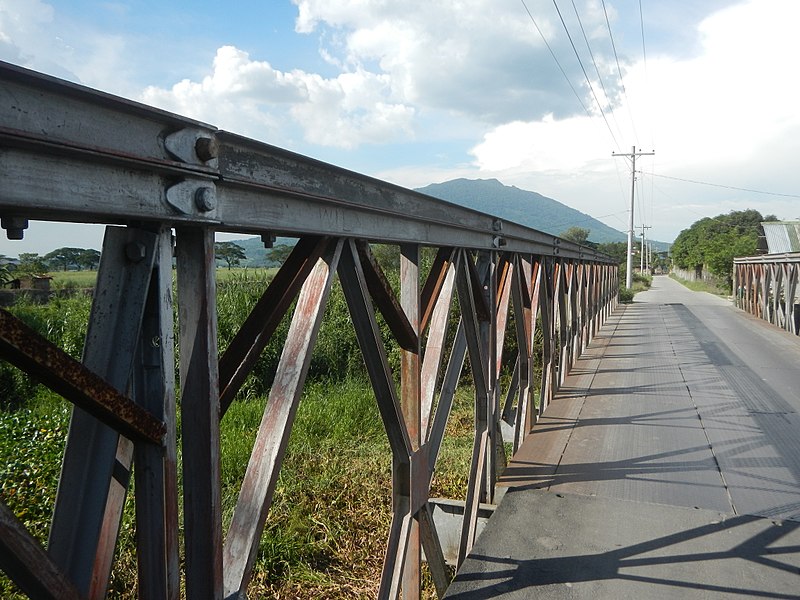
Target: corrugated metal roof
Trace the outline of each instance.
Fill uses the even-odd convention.
[[[761,224],[764,230],[769,254],[800,252],[800,221],[791,221],[779,222],[764,222]]]

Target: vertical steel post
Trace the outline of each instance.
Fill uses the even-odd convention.
[[[419,277],[419,246],[405,243],[401,246],[400,265],[400,304],[417,336],[417,347],[415,351],[401,350],[401,405],[412,449],[417,450],[421,444],[421,398],[419,330],[419,308],[420,300]],[[404,600],[420,599],[420,570],[421,556],[419,520],[415,517],[410,524],[408,546],[403,573],[402,590]],[[412,476],[418,477],[422,475],[412,472]],[[416,488],[416,481],[411,485]]]
[[[188,598],[221,600],[223,596],[221,491],[219,418],[220,414],[219,391],[214,243],[214,232],[207,228],[183,228],[176,231],[178,298],[180,333],[180,363],[184,504],[184,527],[186,566],[186,594]]]

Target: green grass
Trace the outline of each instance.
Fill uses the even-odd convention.
[[[258,279],[265,278],[268,280],[271,279],[278,270],[278,268],[243,268],[234,268],[230,269],[224,268],[217,268],[216,273],[217,282],[226,282],[232,279],[246,277],[244,278],[250,277]]]
[[[731,293],[729,289],[707,283],[704,281],[690,281],[677,277],[674,273],[670,273],[668,276],[678,282],[692,291],[705,292],[724,297],[728,297]]]
[[[619,301],[622,303],[631,303],[636,293],[648,290],[652,284],[652,276],[634,273],[632,277],[632,286],[630,290],[625,287],[624,276],[620,280]]]
[[[302,598],[373,598],[376,593],[391,513],[391,456],[371,388],[365,380],[350,379],[339,382],[310,382],[301,401],[258,554],[255,575],[249,589],[249,597]],[[2,478],[0,496],[43,544],[46,540],[69,418],[69,405],[54,394],[41,390],[25,409],[0,413],[0,459]],[[222,470],[222,502],[225,528],[229,524],[266,401],[262,399],[233,403],[221,424]],[[473,433],[472,390],[464,387],[457,394],[433,483],[432,496],[465,497]],[[135,526],[131,494],[124,515],[109,597],[136,599]],[[21,598],[7,577],[0,578],[0,598]],[[434,597],[430,585],[424,597]]]
[[[54,271],[47,274],[53,278],[51,285],[52,289],[74,289],[93,288],[96,282],[97,271]]]
[[[308,382],[301,399],[259,551],[249,597],[300,598],[372,598],[376,595],[391,515],[391,454],[371,386],[367,381],[341,289],[337,285],[333,288],[311,364]],[[3,467],[0,498],[16,512],[40,541],[46,542],[71,406],[7,364],[0,362],[0,463]],[[223,526],[229,525],[263,412],[288,322],[286,318],[276,333],[277,340],[266,348],[253,373],[221,423],[221,469]],[[459,499],[465,496],[473,440],[474,392],[469,386],[458,389],[433,481],[431,495]],[[91,300],[80,293],[41,305],[22,301],[11,308],[13,313],[77,359],[81,354]],[[270,280],[275,270],[253,269],[221,269],[218,290],[220,349],[224,348]],[[130,493],[123,517],[109,598],[136,598],[135,522],[133,501]],[[0,576],[0,598],[21,598],[7,578]],[[389,362],[396,366],[400,354],[394,346],[389,352]],[[428,580],[423,597],[434,598],[433,587]]]
[[[96,285],[97,271],[55,271],[47,274],[52,278],[52,289],[73,289],[92,288]],[[271,279],[277,271],[277,268],[236,268],[230,269],[224,268],[217,268],[216,273],[217,281],[224,282],[244,277],[261,278],[265,277]]]
[[[391,455],[371,387],[363,376],[353,375],[338,379],[318,378],[308,383],[301,400],[257,558],[255,575],[249,590],[250,597],[300,598],[372,598],[376,594],[391,514]],[[3,363],[0,382],[18,393],[17,401],[0,404],[0,464],[2,468],[0,496],[41,542],[45,544],[71,408],[68,403]],[[250,392],[234,402],[221,424],[223,522],[228,527],[267,399]],[[473,390],[464,386],[457,393],[430,495],[457,498],[465,496],[473,433]],[[15,313],[58,345],[69,348],[72,355],[79,358],[90,301],[81,295],[40,305],[21,303],[13,308]],[[109,598],[136,598],[135,520],[131,493],[125,508]],[[265,284],[265,276],[259,284],[248,276],[247,281],[231,279],[222,289],[221,298],[242,294],[245,288],[256,298]],[[321,337],[319,365],[335,365],[326,355],[334,350],[338,327],[345,323],[336,318],[328,323],[327,342]],[[0,577],[0,598],[22,598],[8,578]],[[223,319],[237,321],[238,303],[222,300],[230,311]],[[429,582],[423,596],[433,598],[433,589]]]

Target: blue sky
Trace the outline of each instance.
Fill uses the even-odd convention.
[[[651,225],[650,236],[667,242],[698,218],[751,207],[787,219],[800,218],[800,168],[800,115],[795,60],[800,54],[800,38],[793,29],[800,20],[800,3],[795,0],[557,0],[403,0],[270,0],[221,3],[201,1],[0,0],[0,59],[209,122],[213,125],[412,188],[457,177],[491,178],[550,196],[624,231],[631,175],[627,161],[610,155],[636,147],[657,152],[655,157],[640,160],[636,224]],[[60,245],[99,246],[102,228],[74,229],[35,223],[22,243],[0,242],[0,253],[46,252]],[[559,7],[590,84],[577,59],[555,7]],[[619,77],[605,16],[607,13],[623,77]],[[556,56],[557,64],[537,31],[528,10]],[[669,178],[715,183],[726,187],[713,187]],[[591,61],[581,24],[597,66]]]

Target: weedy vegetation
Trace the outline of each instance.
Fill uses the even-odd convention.
[[[252,598],[370,598],[375,597],[391,515],[391,454],[355,338],[342,292],[337,283],[332,291],[261,544],[255,576],[248,591]],[[45,545],[56,492],[71,408],[70,404],[6,363],[0,363],[0,497]],[[223,527],[229,524],[278,361],[290,317],[286,317],[221,423]],[[464,498],[472,444],[474,392],[467,384],[458,389],[433,484],[432,496]],[[21,301],[9,310],[75,358],[80,358],[92,299],[78,294],[70,297],[55,297],[43,306]],[[274,270],[233,270],[218,281],[219,348],[223,351],[274,274]],[[109,598],[136,599],[135,520],[131,493],[124,514]],[[400,356],[385,326],[381,327],[391,365],[397,370]],[[0,575],[0,598],[23,598],[9,579]],[[428,581],[424,597],[433,597],[433,585]]]

